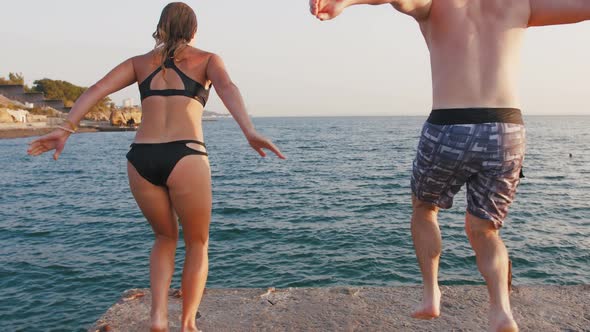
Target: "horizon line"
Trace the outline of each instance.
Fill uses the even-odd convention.
[[[341,117],[339,118],[348,117],[352,118],[373,117],[426,117],[430,114],[418,115],[406,115],[402,114],[394,115],[256,115],[250,114],[251,117],[256,118],[328,118]],[[574,116],[583,117],[590,116],[590,113],[586,114],[523,114],[523,117],[544,117],[570,117]],[[231,117],[231,114],[227,113],[217,113],[224,115]]]

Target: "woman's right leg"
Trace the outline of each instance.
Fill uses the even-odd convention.
[[[151,319],[151,331],[168,331],[168,292],[174,270],[174,262],[176,247],[178,240],[178,224],[170,202],[168,192],[165,188],[154,185],[143,178],[129,162],[128,169],[129,182],[132,193],[139,207],[151,226],[155,234],[155,240],[150,257],[150,284],[152,296]]]
[[[178,214],[181,222],[186,249],[186,254],[182,277],[182,295],[183,299],[182,320],[182,332],[189,332],[197,331],[196,316],[206,283],[208,271],[208,246],[212,199],[211,194],[211,180],[208,159],[203,156],[191,155],[183,158],[176,165],[167,182],[173,207]]]

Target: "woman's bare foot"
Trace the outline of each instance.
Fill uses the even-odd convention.
[[[319,19],[323,21],[332,19],[336,17],[341,14],[344,9],[350,5],[349,0],[310,0],[310,9],[311,13]]]
[[[154,324],[152,323],[150,328],[150,332],[168,332],[168,325],[166,324],[162,325],[158,324]]]
[[[511,313],[507,313],[501,310],[496,312],[492,310],[489,317],[490,327],[490,331],[495,332],[518,332],[518,326],[513,318]]]
[[[167,314],[162,314],[152,313],[151,315],[151,319],[150,332],[168,332],[168,325]]]
[[[424,291],[423,300],[422,304],[414,311],[411,317],[418,319],[423,319],[428,320],[440,317],[440,309],[441,291],[437,286],[432,295]]]

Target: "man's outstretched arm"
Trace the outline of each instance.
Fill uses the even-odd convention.
[[[576,23],[581,22],[586,20],[590,20],[590,0],[529,0],[530,6],[530,10],[529,26],[540,26],[564,24]]]
[[[403,13],[411,16],[420,21],[424,20],[428,18],[433,0],[310,0],[310,9],[313,15],[314,15],[321,20],[327,20],[332,19],[339,15],[346,8],[353,5],[376,5],[391,4],[394,8]]]

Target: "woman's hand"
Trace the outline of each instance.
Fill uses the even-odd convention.
[[[236,121],[245,135],[253,149],[257,151],[263,158],[267,155],[263,149],[268,149],[277,155],[280,159],[287,159],[272,142],[256,132],[248,114],[242,97],[237,86],[231,80],[223,62],[219,56],[212,54],[208,61],[207,70],[207,75],[222,101]]]
[[[71,134],[61,129],[57,129],[52,132],[37,139],[30,143],[27,152],[29,155],[36,156],[40,155],[48,151],[55,150],[55,152],[53,155],[54,160],[58,159],[65,146],[66,142],[70,135]]]
[[[281,159],[287,159],[281,152],[278,147],[277,147],[268,139],[258,133],[258,132],[254,131],[254,132],[246,136],[251,147],[258,152],[260,156],[265,157],[267,153],[262,149],[267,149],[271,151],[277,155]]]

